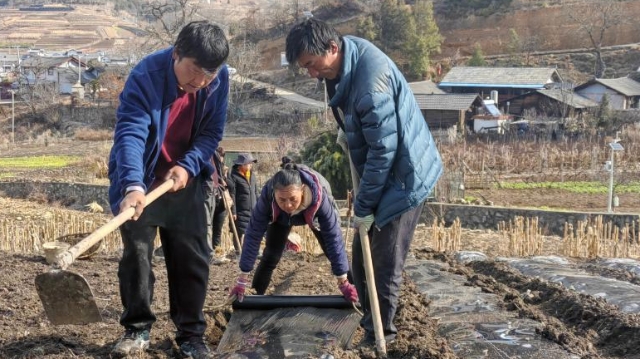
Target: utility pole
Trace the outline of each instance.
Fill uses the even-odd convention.
[[[619,143],[620,139],[616,136],[616,139],[613,139],[609,144],[611,150],[611,154],[609,170],[610,170],[609,182],[608,197],[607,212],[612,213],[613,195],[614,173],[614,155],[616,151],[620,151],[624,150],[623,146]]]
[[[12,132],[11,139],[13,145],[15,142],[15,90],[9,90],[10,94],[11,92],[12,108]]]

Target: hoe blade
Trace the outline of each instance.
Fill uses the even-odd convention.
[[[94,298],[91,288],[83,276],[75,273],[63,270],[53,270],[46,273],[40,274],[35,278],[35,283],[37,292],[42,303],[47,317],[53,325],[76,324],[85,324],[102,321],[101,315]]]

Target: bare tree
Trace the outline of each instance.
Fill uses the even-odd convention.
[[[249,99],[249,94],[251,85],[246,82],[247,77],[259,70],[259,62],[255,60],[260,57],[260,52],[255,44],[248,42],[243,42],[243,46],[233,46],[227,63],[236,68],[238,75],[232,77],[229,102],[232,109],[241,109]],[[233,118],[233,111],[231,113]]]
[[[595,55],[594,74],[595,78],[601,78],[606,71],[606,65],[602,57],[602,48],[606,39],[608,32],[613,28],[629,21],[632,14],[625,13],[625,9],[620,1],[606,0],[599,0],[586,3],[580,6],[579,12],[575,6],[567,7],[567,14],[569,18],[577,23],[581,33],[585,33],[588,37],[589,43]]]
[[[155,21],[145,29],[148,33],[148,37],[146,43],[150,50],[162,48],[173,44],[180,30],[188,23],[196,19],[198,8],[198,3],[193,0],[155,0],[147,4],[144,11],[152,17]]]
[[[44,119],[46,122],[46,117],[42,110],[47,108],[54,104],[60,103],[60,92],[55,81],[47,78],[48,74],[53,72],[53,65],[49,64],[39,57],[32,59],[29,67],[24,69],[23,73],[16,73],[15,75],[18,80],[20,91],[19,89],[18,96],[23,105],[27,106],[33,119]]]

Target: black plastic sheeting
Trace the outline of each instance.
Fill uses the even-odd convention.
[[[353,308],[352,304],[344,299],[344,297],[339,295],[256,295],[252,296],[245,296],[242,302],[235,301],[232,305],[234,310],[269,310],[279,308],[304,307],[324,308],[345,309]]]
[[[324,297],[311,296],[302,298],[298,296],[277,296],[278,300],[289,299],[288,306],[265,310],[263,305],[275,305],[274,296],[262,296],[267,299],[250,299],[259,296],[245,297],[244,305],[259,305],[263,309],[255,310],[237,310],[234,304],[234,311],[216,351],[220,358],[230,359],[257,358],[272,359],[293,358],[332,358],[328,353],[331,348],[337,347],[346,348],[350,345],[361,318],[359,314],[353,309],[340,309],[297,306],[305,300],[309,300],[326,304],[336,305],[332,297],[330,302]],[[255,300],[264,302],[258,304]],[[347,308],[352,305],[347,302]]]

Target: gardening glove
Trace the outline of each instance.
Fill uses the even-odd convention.
[[[368,232],[371,228],[372,226],[375,221],[374,214],[369,214],[371,215],[363,216],[365,217],[354,216],[354,227],[359,229],[361,226],[365,226],[366,231]]]
[[[244,298],[245,290],[247,286],[249,283],[248,278],[246,274],[242,274],[237,278],[236,283],[236,285],[232,288],[229,294],[229,298],[235,295],[238,301],[238,302],[242,302]]]
[[[345,153],[349,153],[348,152],[347,138],[345,132],[340,128],[339,127],[336,141],[336,143],[342,148]]]
[[[339,288],[342,294],[346,300],[353,303],[357,303],[359,300],[357,292],[355,286],[347,281],[345,281],[339,285]]]
[[[301,248],[298,244],[291,241],[287,240],[285,245],[285,249],[286,251],[290,251],[295,253],[299,253],[301,250]]]

